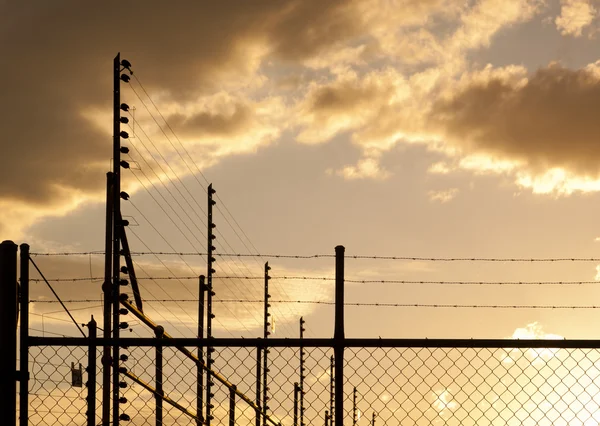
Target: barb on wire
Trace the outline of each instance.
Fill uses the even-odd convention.
[[[346,254],[344,258],[351,259],[392,260],[409,261],[452,262],[519,262],[523,263],[542,262],[600,262],[600,258],[588,257],[573,257],[539,258],[534,257],[528,258],[512,258],[508,257],[504,258],[482,257],[435,257],[401,256],[361,255],[350,255]],[[314,254],[310,255],[288,254],[275,254],[271,253],[267,254],[257,253],[214,253],[213,256],[230,257],[248,257],[271,258],[302,259],[329,258],[334,258],[336,254]],[[203,252],[149,251],[137,251],[130,254],[139,256],[154,255],[195,256],[205,256],[208,254]],[[90,251],[86,252],[61,252],[31,253],[32,256],[70,256],[93,255],[103,255],[104,251]]]
[[[553,309],[576,310],[587,310],[600,309],[600,305],[501,305],[485,304],[481,305],[469,304],[426,304],[414,303],[416,304],[405,303],[351,302],[345,302],[343,306],[368,307],[388,307],[411,308],[463,308],[486,309]],[[335,305],[334,301],[318,300],[314,301],[308,300],[270,300],[270,303],[289,304],[305,304],[328,305]],[[220,303],[251,303],[262,304],[265,300],[231,299],[214,300]],[[146,303],[159,302],[198,302],[198,299],[144,299]],[[65,300],[64,303],[96,303],[101,302],[101,299],[74,299],[70,300]],[[57,301],[51,300],[31,300],[30,303],[58,303]]]
[[[46,279],[41,271],[34,261],[33,259],[29,258],[29,259],[39,274],[48,286],[58,301],[64,309],[82,335],[83,337],[87,337],[77,322],[73,317],[69,311],[51,285]]]

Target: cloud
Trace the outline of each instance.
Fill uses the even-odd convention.
[[[508,78],[492,77],[483,82],[472,82],[449,98],[436,102],[431,113],[431,121],[443,130],[447,139],[463,152],[485,154],[491,157],[521,163],[534,172],[542,172],[552,168],[567,170],[579,176],[595,178],[599,175],[600,169],[595,159],[600,150],[597,140],[600,135],[600,123],[596,118],[596,111],[600,105],[600,77],[589,69],[571,70],[555,65],[540,69],[524,82]]]
[[[340,170],[337,171],[336,174],[348,180],[371,178],[377,180],[384,180],[391,176],[389,172],[381,168],[377,159],[375,158],[365,158],[358,161],[358,163],[354,166],[346,166]]]
[[[458,188],[449,188],[451,189],[436,191],[429,191],[428,194],[429,200],[433,202],[446,203],[450,201],[455,198],[459,191]]]
[[[582,34],[582,30],[590,25],[597,15],[597,11],[590,0],[561,0],[561,8],[560,15],[555,20],[556,27],[562,35],[569,35],[575,37],[580,37]]]

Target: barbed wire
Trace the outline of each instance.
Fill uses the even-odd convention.
[[[455,280],[449,281],[419,280],[391,280],[379,279],[375,280],[345,279],[344,282],[348,283],[371,284],[405,284],[458,285],[535,285],[539,286],[546,285],[581,285],[600,284],[600,281],[459,281]],[[272,279],[289,280],[326,281],[335,281],[335,277],[303,276],[273,276]],[[60,278],[48,279],[49,282],[78,282],[82,281],[99,282],[105,279],[102,277],[76,277],[74,278]],[[146,277],[137,277],[137,280],[197,280],[198,276],[166,276],[162,277],[152,276]],[[264,280],[263,276],[213,276],[213,279],[234,279],[257,280]],[[31,282],[44,282],[40,279],[30,279]]]
[[[404,303],[354,302],[345,302],[343,306],[364,307],[387,307],[410,308],[462,308],[485,309],[534,309],[589,310],[600,309],[600,305],[504,305],[484,304],[480,305],[472,304],[426,304],[414,303],[416,304]],[[330,301],[318,300],[314,301],[306,300],[270,300],[270,303],[293,304],[335,305],[335,301]],[[250,303],[263,304],[264,300],[230,299],[218,299],[214,302],[227,303]],[[145,299],[144,302],[198,302],[198,299]],[[62,301],[65,303],[98,303],[102,299],[75,299]],[[58,303],[57,301],[51,300],[30,300],[30,303]]]
[[[402,256],[366,255],[344,255],[346,259],[396,260],[405,261],[451,262],[520,262],[524,263],[535,262],[600,262],[600,258],[588,257],[579,257],[533,258],[489,257],[436,257]],[[336,254],[312,254],[308,255],[292,254],[275,254],[271,253],[267,254],[235,253],[213,253],[213,256],[228,257],[255,257],[274,258],[299,259],[335,258]],[[132,256],[158,255],[189,256],[207,256],[207,253],[199,252],[187,252],[145,251],[130,252]],[[85,252],[49,252],[45,253],[37,252],[31,253],[31,256],[71,256],[94,255],[103,255],[104,251],[89,251]]]

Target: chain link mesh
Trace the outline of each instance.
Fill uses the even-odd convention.
[[[356,426],[403,425],[598,425],[600,421],[600,349],[404,348],[360,348],[345,349],[344,382],[344,424]],[[304,348],[304,393],[294,402],[294,388],[300,379],[300,347],[272,348],[268,349],[267,414],[275,424],[290,425],[325,425],[325,412],[333,409],[331,366],[332,348]],[[30,348],[29,421],[30,425],[86,425],[88,347],[37,346]],[[165,397],[179,404],[179,408],[163,401],[163,425],[196,425],[197,403],[197,364],[175,347],[163,347],[163,389]],[[257,347],[217,347],[213,354],[214,370],[255,403],[257,386]],[[156,396],[148,389],[122,374],[121,381],[127,384],[120,392],[128,401],[120,405],[121,412],[130,416],[132,425],[156,425]],[[156,347],[131,347],[121,351],[129,358],[121,364],[131,374],[152,388],[157,387]],[[212,426],[227,426],[230,421],[230,389],[213,377]],[[256,426],[256,409],[236,395],[234,424]],[[102,372],[99,347],[97,356],[96,423],[100,425]],[[77,369],[82,366],[82,387],[73,386],[72,365]],[[202,387],[204,399],[202,413],[206,407],[205,387]]]

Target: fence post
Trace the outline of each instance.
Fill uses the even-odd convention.
[[[27,426],[28,422],[28,387],[29,373],[28,369],[29,347],[28,334],[29,324],[29,244],[20,244],[20,297],[19,312],[21,329],[20,330],[20,370],[19,374],[20,382],[20,410],[20,426]]]
[[[325,426],[329,426],[330,417],[329,412],[328,410],[325,410],[325,417],[324,415],[325,422]]]
[[[256,403],[257,407],[256,414],[255,426],[260,426],[261,420],[261,414],[262,410],[261,405],[261,383],[262,377],[261,368],[262,360],[261,362],[262,348],[257,346],[257,353],[256,358],[257,362],[256,367]]]
[[[298,402],[299,386],[297,382],[295,382],[294,385],[294,395],[293,416],[293,426],[298,426]]]
[[[156,426],[162,426],[163,422],[163,395],[164,397],[163,388],[163,348],[161,344],[157,344],[156,349],[156,370],[155,375],[156,387],[156,392],[157,394],[155,398],[156,406],[155,414],[156,420]],[[163,339],[164,329],[162,326],[158,326],[155,331],[156,337],[159,341]]]
[[[0,401],[0,411],[3,417],[2,424],[16,425],[16,359],[17,335],[16,331],[17,321],[17,245],[11,241],[3,241],[0,245],[0,349]]]
[[[234,385],[230,388],[229,401],[229,426],[235,426],[235,396],[236,386]]]
[[[269,266],[267,261],[264,266],[264,338],[266,343],[270,333],[268,330],[271,325],[269,318],[271,315],[269,312],[270,305],[269,300],[271,296],[269,293],[269,283],[270,277],[268,272],[271,268]],[[266,426],[267,422],[266,417],[268,408],[268,387],[267,385],[269,368],[268,367],[268,355],[270,352],[268,345],[265,344],[263,362],[263,406],[263,426]]]
[[[335,414],[332,418],[338,426],[343,426],[343,419],[344,411],[343,406],[344,394],[344,374],[343,370],[344,362],[345,335],[344,324],[344,261],[345,247],[340,245],[335,247],[336,262],[335,263],[335,318],[334,341],[335,373]]]
[[[330,407],[329,411],[330,413],[334,413],[334,409],[335,405],[334,401],[335,391],[335,386],[334,382],[335,378],[335,370],[334,372],[335,364],[335,360],[333,354],[330,358]],[[330,426],[334,426],[334,420],[332,417],[330,420]]]
[[[301,342],[300,349],[300,373],[299,396],[299,416],[300,426],[304,426],[304,374],[305,370],[304,357],[304,347]],[[302,316],[300,319],[300,339],[302,340],[304,336],[303,334],[305,330],[304,327],[305,322]]]
[[[87,324],[89,341],[88,350],[88,364],[86,371],[88,375],[88,379],[86,384],[88,393],[87,396],[87,426],[92,426],[96,425],[96,348],[97,328],[97,324],[92,315],[90,322]]]
[[[203,346],[200,345],[197,347],[199,363],[197,365],[197,411],[197,426],[199,426],[204,422],[203,409],[203,395],[204,373],[203,367],[204,363]],[[198,318],[198,338],[203,340],[204,332],[204,304],[206,287],[205,280],[205,276],[201,275],[199,278],[199,295]]]
[[[355,426],[357,422],[357,415],[356,396],[357,390],[355,386],[353,389],[353,426]]]

